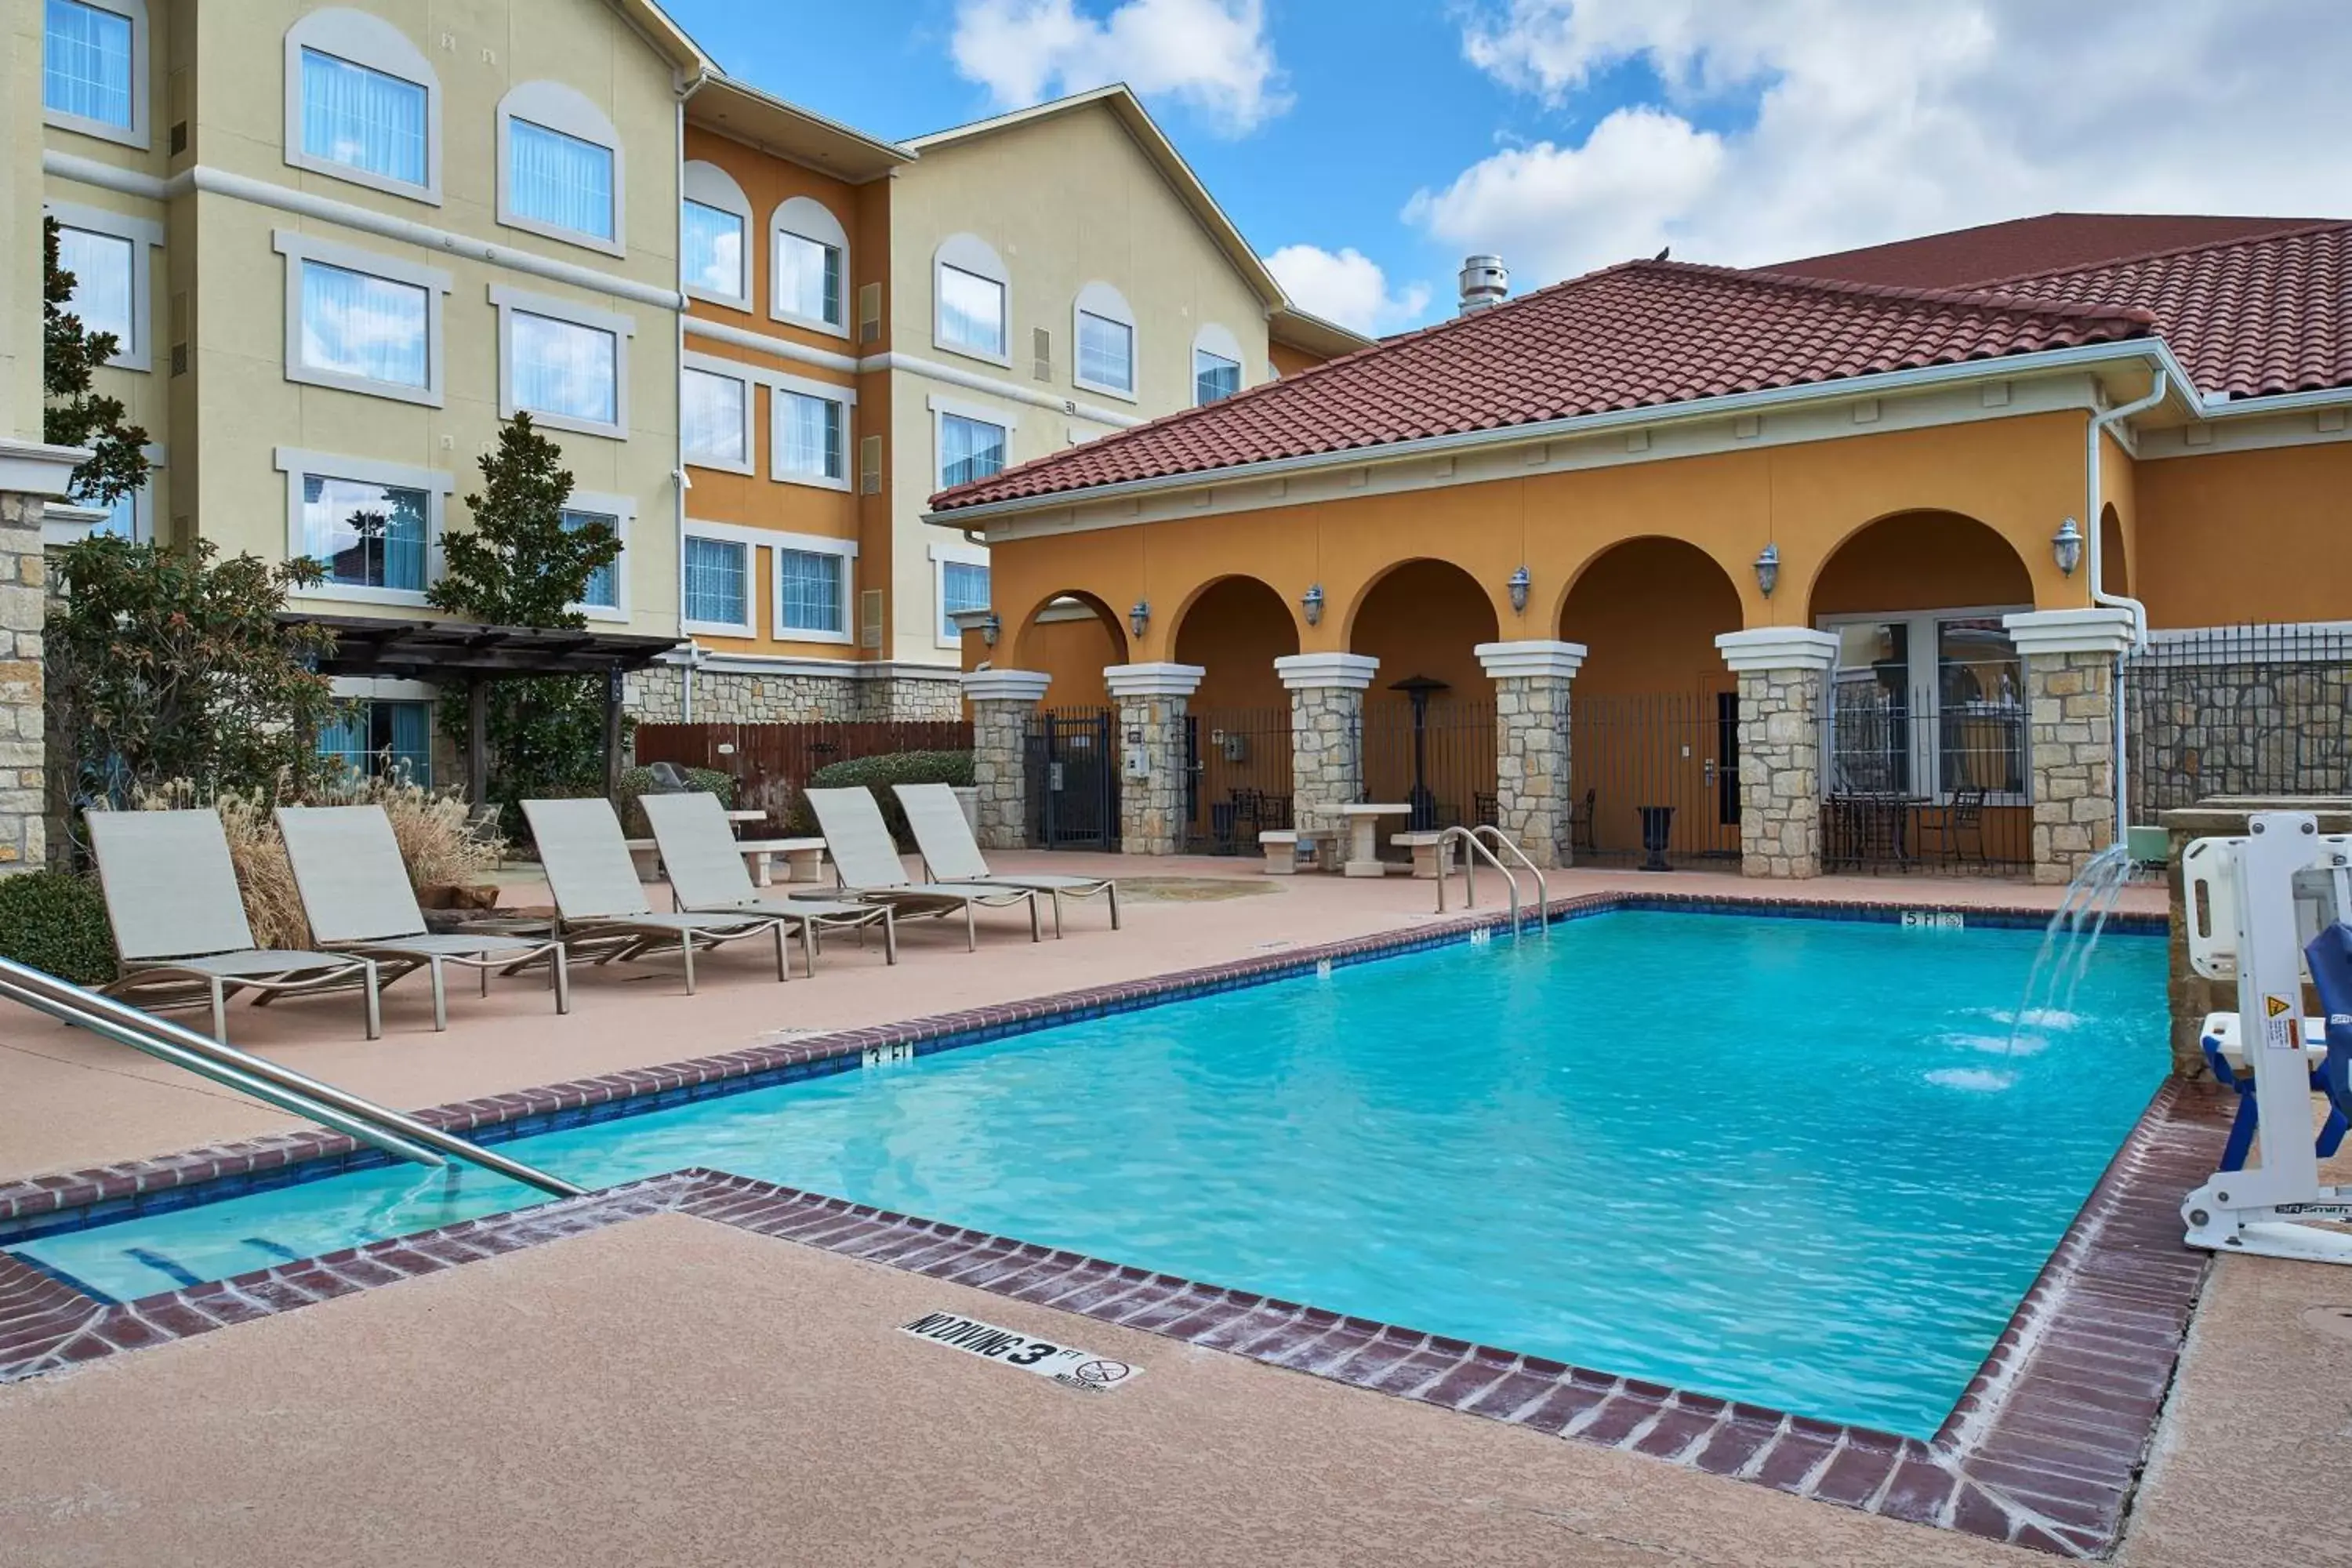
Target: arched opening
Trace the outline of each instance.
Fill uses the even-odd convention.
[[[1583,567],[1562,605],[1559,636],[1589,650],[1574,682],[1570,711],[1570,836],[1576,858],[1624,862],[1662,855],[1669,864],[1734,858],[1740,852],[1737,695],[1714,638],[1742,626],[1743,614],[1738,590],[1715,558],[1684,540],[1646,536],[1612,545]]]
[[[1106,667],[1127,662],[1127,635],[1117,616],[1100,599],[1081,591],[1068,591],[1050,596],[1032,614],[1021,633],[1015,658],[1003,661],[1011,667],[1046,673],[1053,677],[1042,706],[1053,710],[1103,709],[1111,703],[1102,672]]]
[[[1202,667],[1205,673],[1187,706],[1191,753],[1186,805],[1187,848],[1194,852],[1255,854],[1259,831],[1293,826],[1289,804],[1292,793],[1290,701],[1274,668],[1274,659],[1299,652],[1297,624],[1281,594],[1259,579],[1231,575],[1206,585],[1181,610],[1172,646],[1177,662]]]
[[[1364,706],[1361,768],[1368,800],[1405,805],[1410,810],[1401,826],[1418,831],[1494,820],[1496,814],[1494,688],[1474,651],[1478,644],[1497,640],[1496,619],[1490,596],[1467,572],[1448,563],[1424,559],[1400,563],[1373,584],[1359,601],[1349,627],[1349,648],[1381,661]]]
[[[2113,504],[2103,505],[2100,521],[2100,537],[2103,560],[2100,580],[2091,584],[2095,589],[2128,596],[2131,593],[2129,566],[2123,524]]]

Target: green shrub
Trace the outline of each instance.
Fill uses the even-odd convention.
[[[891,786],[900,784],[942,784],[961,787],[973,784],[973,757],[970,751],[913,751],[845,760],[819,768],[810,778],[809,787],[830,788],[866,787],[876,795],[894,840],[903,848],[913,848],[913,837]],[[786,829],[788,836],[807,837],[819,832],[814,816],[804,797],[796,800]]]
[[[626,837],[650,837],[651,827],[638,803],[641,796],[655,790],[650,766],[636,766],[625,769],[620,775],[615,803]],[[682,769],[692,790],[716,794],[723,808],[733,808],[736,782],[729,773],[709,769],[688,767]]]
[[[64,873],[46,870],[0,878],[0,955],[80,984],[98,985],[110,982],[116,975],[116,962],[110,924],[100,891],[92,881]]]

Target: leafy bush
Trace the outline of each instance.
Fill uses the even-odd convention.
[[[90,880],[66,873],[44,870],[0,878],[0,954],[82,985],[100,985],[115,978],[116,962],[110,924],[100,889]]]
[[[650,766],[634,766],[622,771],[615,803],[626,837],[644,837],[651,836],[650,826],[639,804],[640,796],[655,791]],[[715,770],[688,767],[681,769],[693,791],[716,794],[722,807],[731,808],[734,805],[736,782],[731,775]]]
[[[845,760],[817,769],[809,781],[810,788],[866,787],[876,795],[894,840],[903,848],[913,847],[913,836],[894,792],[895,784],[940,784],[966,788],[973,784],[973,756],[970,751],[912,751]],[[789,836],[814,836],[819,831],[814,813],[804,797],[797,800],[786,827]]]

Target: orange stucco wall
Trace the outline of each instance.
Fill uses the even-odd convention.
[[[2026,565],[2010,542],[1983,524],[1951,512],[1921,511],[1884,519],[1847,541],[1816,578],[1810,602],[1813,617],[1874,612],[1912,612],[1950,607],[2022,607],[2032,604],[2033,585]]]
[[[2331,443],[2140,461],[2136,473],[2138,548],[2131,578],[2156,626],[2198,626],[2236,623],[2343,619],[2352,616],[2352,443]]]
[[[1045,672],[1053,678],[1042,704],[1053,709],[1099,708],[1110,702],[1102,671],[1106,667],[1124,661],[1125,629],[1115,627],[1107,612],[1098,609],[1093,616],[1083,618],[1055,618],[1030,626],[1022,642],[1029,651],[1020,668]]]
[[[1325,362],[1325,357],[1284,342],[1269,340],[1268,359],[1279,375],[1286,377]]]
[[[1193,711],[1286,710],[1289,700],[1272,667],[1274,658],[1298,652],[1296,625],[1286,606],[1273,588],[1254,578],[1228,577],[1210,585],[1185,609],[1173,643],[1178,662],[1200,666],[1207,671],[1188,705]]]

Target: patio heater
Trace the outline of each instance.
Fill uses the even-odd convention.
[[[1425,784],[1426,764],[1425,747],[1428,702],[1432,694],[1450,690],[1450,682],[1417,674],[1391,685],[1389,689],[1405,694],[1411,702],[1412,721],[1412,783],[1408,798],[1410,831],[1425,832],[1437,827],[1437,802]]]

